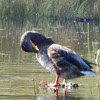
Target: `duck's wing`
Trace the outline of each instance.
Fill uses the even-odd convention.
[[[49,58],[52,59],[55,64],[58,63],[60,63],[58,67],[63,68],[61,67],[66,67],[62,65],[64,65],[68,64],[66,65],[70,64],[75,66],[81,71],[91,71],[91,66],[88,64],[90,63],[88,63],[79,56],[74,52],[70,49],[57,44],[54,44],[50,46],[47,51]]]
[[[90,66],[90,68],[94,68],[90,65],[94,65],[98,66],[98,65],[87,60],[83,58],[82,59],[86,64]]]

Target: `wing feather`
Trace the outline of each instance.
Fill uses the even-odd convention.
[[[57,44],[55,44],[51,45],[48,49],[48,56],[52,59],[55,64],[57,64],[57,67],[62,68],[63,66],[63,68],[69,65],[70,64],[71,64],[77,67],[80,71],[85,70],[90,70],[91,72],[91,69],[89,65],[88,67],[88,63],[84,62],[86,61],[84,60],[74,52],[70,49]]]

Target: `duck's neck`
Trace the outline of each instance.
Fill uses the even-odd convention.
[[[42,48],[47,46],[47,47],[53,44],[55,42],[50,39],[44,39],[46,40],[39,41],[36,43],[36,47],[40,50]]]

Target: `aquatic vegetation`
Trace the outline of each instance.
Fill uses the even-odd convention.
[[[92,0],[62,0],[64,1],[57,0],[53,1],[55,0],[29,0],[31,1],[25,0],[0,0],[0,17],[3,21],[4,19],[7,20],[9,19],[14,20],[23,20],[21,19],[25,18],[29,17],[27,18],[33,17],[31,18],[37,17],[56,18],[54,19],[65,18],[73,18],[71,17],[78,18],[76,17],[81,18],[79,17],[84,18],[96,18],[94,19],[100,18],[100,8],[98,4],[99,2],[99,0],[95,1],[96,0],[90,1]]]

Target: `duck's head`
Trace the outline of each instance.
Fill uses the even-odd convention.
[[[46,45],[50,45],[50,44],[54,43],[51,39],[47,38],[40,33],[35,31],[28,31],[26,32],[21,36],[20,43],[21,48],[26,52],[33,52],[38,53],[39,49],[44,46]]]

